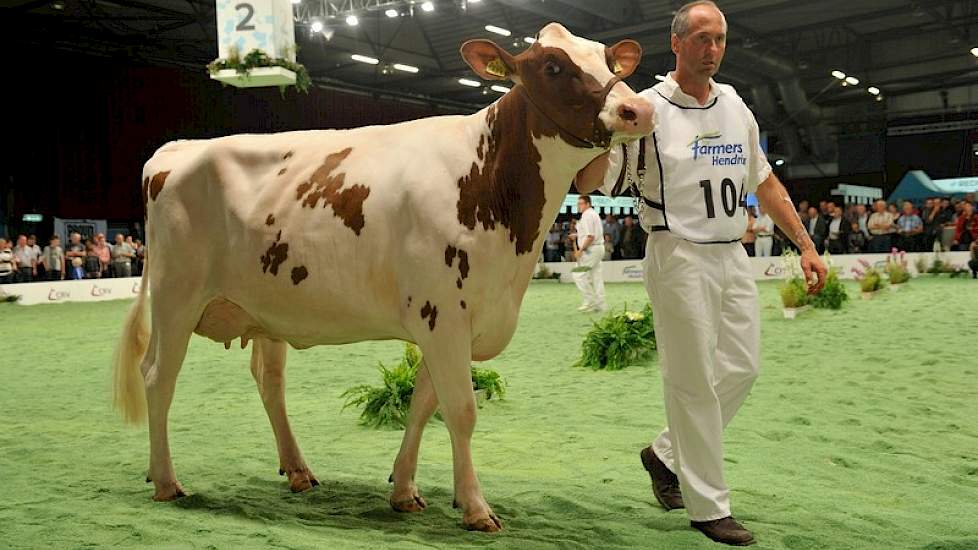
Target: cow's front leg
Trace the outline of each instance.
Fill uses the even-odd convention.
[[[463,509],[463,525],[470,530],[493,532],[500,530],[502,525],[485,500],[473,465],[471,451],[471,440],[476,420],[476,403],[471,380],[471,348],[469,335],[449,334],[463,323],[443,323],[439,318],[439,327],[434,329],[430,342],[421,346],[440,408],[451,437],[453,455],[455,504]]]
[[[437,407],[438,403],[431,381],[427,366],[422,364],[418,370],[406,427],[400,450],[395,460],[390,480],[394,485],[390,501],[392,508],[400,512],[420,512],[428,505],[420,494],[415,481],[419,451],[424,428]]]
[[[287,348],[284,342],[257,337],[253,342],[253,349],[251,363],[251,370],[257,384],[261,398],[272,427],[276,441],[279,459],[279,474],[288,476],[290,491],[295,492],[302,492],[320,484],[306,464],[290,427],[286,413],[284,385],[284,372]]]

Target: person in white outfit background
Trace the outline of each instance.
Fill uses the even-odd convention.
[[[585,194],[578,198],[578,209],[581,214],[581,218],[576,225],[576,234],[570,237],[576,239],[577,249],[574,253],[578,266],[573,273],[573,278],[583,297],[582,305],[577,309],[582,312],[593,311],[603,311],[607,309],[605,301],[605,290],[601,263],[605,252],[605,244],[603,226],[599,216],[591,205],[591,198]]]
[[[640,456],[652,479],[653,494],[666,509],[685,508],[693,526],[714,541],[734,545],[753,544],[753,534],[732,517],[729,493],[723,474],[723,431],[747,397],[760,368],[760,327],[757,291],[745,248],[738,242],[748,226],[746,195],[755,191],[761,207],[801,250],[801,263],[811,294],[821,291],[827,272],[783,185],[774,174],[759,144],[759,131],[754,116],[733,88],[713,81],[725,51],[727,28],[725,17],[712,1],[697,1],[679,8],[672,23],[671,47],[676,57],[676,69],[662,82],[640,94],[654,104],[656,124],[652,135],[633,144],[617,146],[597,158],[577,176],[576,186],[582,194],[602,187],[606,194],[616,195],[629,188],[641,198],[640,221],[650,236],[643,265],[646,287],[652,303],[662,373],[667,427]]]
[[[755,255],[758,257],[768,257],[772,255],[773,245],[774,223],[770,216],[762,210],[760,214],[756,219],[753,225],[756,237],[755,246]]]

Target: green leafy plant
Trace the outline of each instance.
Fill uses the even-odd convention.
[[[0,302],[13,303],[17,302],[21,299],[21,295],[14,295],[0,294]]]
[[[552,272],[547,266],[541,264],[539,270],[533,275],[533,279],[540,280],[559,279],[561,274]]]
[[[283,58],[272,58],[266,53],[259,49],[254,49],[242,58],[236,48],[232,48],[227,59],[217,59],[208,64],[207,68],[211,75],[223,70],[230,69],[247,76],[251,69],[263,67],[281,67],[296,73],[295,88],[307,94],[312,82],[307,70],[303,65]],[[280,86],[280,90],[284,93],[286,86]]]
[[[853,273],[860,286],[861,291],[865,293],[869,293],[877,291],[883,288],[886,283],[878,269],[861,258],[859,261],[862,266],[862,269],[855,267],[851,268]]]
[[[641,312],[631,312],[624,310],[619,313],[612,312],[596,322],[585,338],[582,344],[582,353],[580,359],[575,363],[574,367],[588,367],[595,370],[620,370],[640,360],[651,356],[657,348],[653,324],[653,316],[651,304],[647,304]]]
[[[808,293],[808,289],[796,254],[789,250],[784,253],[782,257],[783,272],[785,273],[785,278],[779,290],[782,302],[783,308],[799,308],[808,305],[811,301],[811,297]]]
[[[915,264],[918,275],[923,274],[928,272],[929,268],[928,262],[925,256],[921,255],[916,258]]]
[[[424,359],[418,346],[408,343],[398,364],[391,368],[379,362],[382,379],[382,386],[359,385],[345,391],[341,396],[346,399],[343,409],[350,407],[363,407],[360,417],[361,424],[376,429],[402,429],[406,426],[410,405],[416,382],[417,371]],[[474,390],[485,390],[486,399],[502,399],[506,391],[506,383],[496,371],[486,368],[472,368],[472,382]]]
[[[890,284],[897,285],[905,283],[910,280],[911,276],[907,266],[906,252],[898,251],[895,247],[887,258],[885,270],[889,278]]]
[[[821,292],[814,297],[811,304],[816,308],[837,310],[842,308],[843,304],[850,298],[845,287],[838,275],[838,268],[831,267],[827,276],[825,285]]]

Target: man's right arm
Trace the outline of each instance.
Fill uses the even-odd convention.
[[[588,194],[592,193],[601,187],[604,183],[605,178],[611,167],[611,163],[609,158],[610,150],[600,155],[593,160],[578,173],[575,179],[575,186],[580,194]]]

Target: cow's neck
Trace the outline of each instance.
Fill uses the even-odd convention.
[[[546,235],[546,229],[552,223],[576,173],[603,150],[574,147],[561,138],[557,126],[532,105],[519,90],[514,89],[492,105],[473,116],[473,123],[482,125],[477,152],[479,163],[473,163],[470,173],[460,180],[459,221],[471,229],[499,229],[499,225],[505,229],[517,255],[531,265],[535,263]]]

